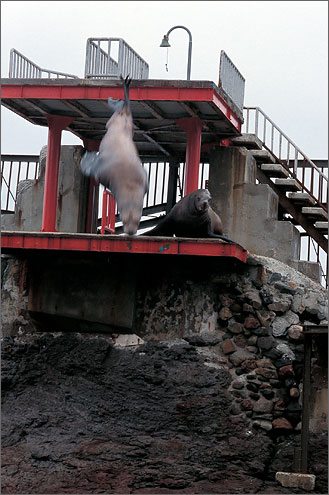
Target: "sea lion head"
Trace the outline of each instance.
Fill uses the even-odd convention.
[[[137,231],[141,218],[142,212],[140,208],[136,208],[136,204],[125,204],[120,211],[120,217],[123,224],[124,233],[128,235],[135,235]]]
[[[201,214],[208,211],[210,206],[209,203],[211,199],[211,195],[207,189],[199,189],[194,192],[195,195],[194,200],[194,205],[197,212]]]

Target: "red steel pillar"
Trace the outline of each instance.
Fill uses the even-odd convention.
[[[58,183],[59,163],[60,155],[61,133],[74,119],[73,117],[69,117],[54,115],[47,115],[47,120],[49,128],[48,135],[48,140],[46,166],[45,184],[44,189],[43,208],[42,225],[41,232],[56,232],[56,223],[57,201]]]
[[[199,179],[200,149],[201,151],[201,133],[203,125],[202,121],[197,117],[192,117],[188,118],[177,119],[177,123],[187,134],[186,159],[186,165],[184,189],[184,196],[198,189]]]

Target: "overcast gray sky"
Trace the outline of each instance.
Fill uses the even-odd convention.
[[[150,69],[149,77],[157,79],[186,79],[188,35],[184,30],[175,30],[170,36],[168,73],[165,68],[167,50],[159,47],[163,35],[174,25],[184,25],[192,31],[193,45],[191,79],[218,82],[218,74],[220,50],[224,49],[246,80],[245,106],[258,106],[312,159],[327,158],[328,74],[328,1],[306,1],[71,1],[1,1],[1,71],[2,77],[8,77],[9,53],[11,48],[15,48],[43,68],[72,73],[83,78],[84,70],[86,40],[90,37],[119,37],[124,39],[149,63]],[[2,107],[2,153],[38,154],[42,146],[47,143],[47,129],[35,126]],[[82,144],[74,135],[64,132],[62,144]]]

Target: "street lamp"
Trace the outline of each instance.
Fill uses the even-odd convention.
[[[188,57],[187,68],[187,80],[190,80],[191,68],[191,64],[192,44],[192,36],[190,31],[184,26],[182,26],[178,25],[180,26],[175,26],[168,31],[166,35],[164,35],[163,39],[160,45],[160,47],[167,47],[167,48],[171,46],[169,43],[169,35],[174,29],[181,28],[187,31],[187,32],[189,36]]]

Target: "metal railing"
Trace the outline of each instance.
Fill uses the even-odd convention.
[[[315,206],[320,207],[328,212],[328,168],[324,166],[319,167],[309,158],[302,151],[259,107],[244,107],[244,117],[243,132],[254,134],[260,139],[264,148],[271,153],[278,163],[280,163],[299,184],[302,192],[306,192],[316,202]],[[320,263],[321,273],[322,285],[327,286],[328,282],[327,271],[328,273],[328,258],[327,254],[312,237],[308,235],[301,226],[296,226],[300,232],[300,260],[315,262]]]
[[[245,79],[238,70],[231,60],[227,55],[224,50],[221,50],[220,56],[219,79],[219,86],[232,100],[242,112],[243,110],[244,95],[245,85]]]
[[[245,117],[243,128],[243,132],[255,134],[261,141],[264,148],[270,152],[276,159],[280,163],[284,166],[289,173],[301,186],[303,192],[306,192],[316,201],[317,205],[328,211],[328,176],[309,158],[301,150],[259,107],[244,107]]]
[[[148,191],[144,197],[143,212],[140,229],[143,229],[152,226],[148,224],[151,219],[156,219],[160,214],[165,214],[168,194],[169,170],[170,167],[169,162],[154,161],[156,162],[144,162],[143,166],[147,173],[148,179]],[[101,232],[110,231],[110,222],[113,222],[113,212],[115,216],[115,222],[116,232],[120,232],[122,227],[117,206],[109,212],[108,200],[106,195],[104,195],[104,189],[102,185],[99,192],[98,223],[101,227]],[[176,202],[183,197],[183,188],[185,176],[185,163],[180,163],[178,169],[178,177],[176,191]],[[201,163],[199,170],[199,187],[205,189],[209,174],[209,163]]]
[[[85,72],[85,78],[109,78],[118,79],[121,75],[124,77],[129,76],[134,79],[147,79],[149,72],[149,66],[144,59],[121,38],[89,38],[87,41],[86,51]],[[117,48],[117,61],[113,58]]]
[[[9,74],[9,78],[19,78],[23,79],[38,78],[61,78],[59,77],[68,78],[78,78],[78,76],[62,72],[55,71],[41,68],[22,54],[15,49],[11,49],[10,53]]]
[[[37,179],[39,175],[39,155],[1,155],[1,208],[4,213],[14,213],[19,182],[28,179]],[[147,224],[148,220],[156,219],[160,214],[165,214],[168,192],[169,162],[162,161],[142,163],[148,174],[149,189],[144,198],[143,213],[140,229],[148,228],[152,226]],[[102,185],[99,189],[98,214],[98,221],[102,232],[119,232],[122,226],[116,205],[108,202],[108,195],[103,199],[103,189]],[[322,249],[307,233],[301,232],[300,260],[319,262],[322,270],[322,284],[326,286],[327,260],[326,254]],[[176,201],[182,198],[185,175],[185,163],[179,163],[176,193]],[[209,175],[209,163],[201,163],[199,171],[199,188],[206,188]]]
[[[37,179],[39,175],[39,155],[1,155],[1,211],[4,212],[13,213],[15,210],[19,182],[30,179]]]

